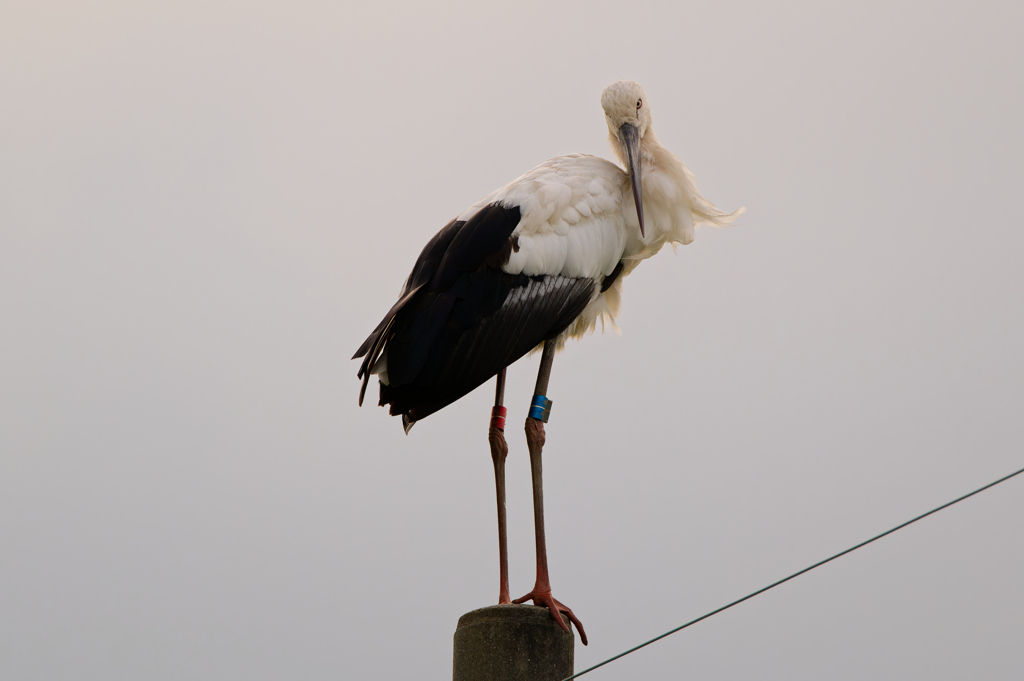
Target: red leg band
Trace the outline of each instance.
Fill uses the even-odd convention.
[[[507,409],[502,406],[496,406],[492,408],[492,413],[490,426],[496,428],[501,431],[504,431]]]

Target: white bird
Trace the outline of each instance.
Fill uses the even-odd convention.
[[[552,597],[546,557],[541,476],[541,454],[551,401],[545,395],[553,357],[569,337],[580,337],[606,320],[613,325],[620,308],[623,279],[643,260],[657,253],[666,244],[689,244],[699,223],[726,226],[744,212],[723,213],[701,195],[687,166],[659,143],[653,131],[650,104],[642,86],[632,81],[619,81],[605,88],[601,98],[613,150],[622,167],[593,155],[573,154],[556,157],[536,167],[471,206],[437,233],[423,249],[396,303],[352,358],[365,357],[357,374],[362,380],[360,405],[371,373],[380,377],[380,406],[389,405],[391,415],[401,415],[407,433],[414,422],[448,405],[496,375],[497,387],[489,437],[495,469],[499,527],[500,603],[509,603],[505,517],[504,462],[508,450],[504,437],[503,391],[506,367],[533,349],[542,349],[541,367],[526,429],[533,476],[537,572],[534,590],[513,602],[530,600],[549,609],[561,628],[569,630],[557,612],[567,613],[586,645],[586,636],[575,614]]]

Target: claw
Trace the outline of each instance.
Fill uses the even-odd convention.
[[[532,599],[534,605],[547,608],[551,614],[553,618],[564,631],[571,633],[569,628],[558,613],[564,613],[579,632],[581,642],[584,646],[588,644],[587,636],[581,623],[572,610],[555,599],[550,591],[539,591],[535,590],[515,600],[511,603],[520,604]]]

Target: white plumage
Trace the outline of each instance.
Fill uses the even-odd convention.
[[[482,208],[496,203],[519,207],[522,217],[512,235],[519,237],[519,252],[513,253],[503,270],[513,274],[589,277],[599,283],[622,261],[626,262],[621,274],[606,292],[596,287],[594,297],[574,323],[557,339],[560,347],[567,337],[578,337],[594,329],[598,320],[607,321],[615,328],[615,319],[621,307],[622,280],[643,260],[657,253],[666,243],[687,245],[694,240],[694,228],[704,222],[721,228],[733,222],[745,209],[725,214],[701,195],[693,176],[683,162],[659,143],[650,124],[649,107],[641,143],[641,182],[645,233],[642,237],[628,171],[606,160],[588,154],[571,154],[552,158],[481,199],[461,213],[457,220],[468,220]],[[606,108],[611,144],[624,166],[627,162],[617,131],[622,123]],[[636,83],[616,83],[631,102],[647,96]],[[619,98],[605,96],[602,100],[616,102]]]
[[[525,426],[533,474],[537,545],[537,579],[533,591],[514,602],[531,600],[550,609],[557,623],[566,628],[558,612],[565,612],[587,642],[578,618],[551,595],[543,529],[541,453],[550,401],[545,395],[554,355],[567,339],[593,331],[598,320],[614,323],[620,308],[623,277],[666,244],[689,244],[699,223],[726,226],[743,212],[723,213],[703,197],[686,165],[659,143],[653,131],[647,95],[639,84],[623,80],[608,87],[601,96],[611,144],[622,167],[595,156],[576,154],[560,156],[543,163],[468,208],[430,240],[417,260],[399,299],[354,356],[365,357],[358,374],[363,380],[360,403],[371,373],[380,377],[380,405],[390,405],[392,415],[401,415],[406,429],[497,375],[496,397],[489,434],[498,498],[500,576],[499,603],[509,603],[504,505],[504,381],[506,368],[532,349],[543,348],[537,387]]]

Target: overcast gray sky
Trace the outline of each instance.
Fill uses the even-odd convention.
[[[509,3],[505,4],[8,2],[0,15],[0,677],[14,680],[343,679],[450,678],[452,634],[459,616],[498,597],[492,467],[486,442],[491,384],[419,424],[410,436],[377,406],[356,407],[355,349],[390,306],[424,241],[472,202],[550,156],[573,151],[610,156],[599,98],[605,85],[626,77],[646,86],[661,142],[688,163],[711,201],[748,213],[729,231],[699,230],[694,244],[647,260],[625,283],[621,330],[571,343],[554,364],[545,466],[550,560],[555,591],[584,621],[592,645],[576,647],[579,670],[1024,465],[1024,236],[1019,209],[1024,151],[1024,14],[1019,3]],[[1015,480],[586,677],[592,679],[1022,679],[1024,481]],[[535,379],[536,356],[512,366],[508,386],[510,581],[515,597],[532,587],[534,562],[528,460],[521,428]]]

